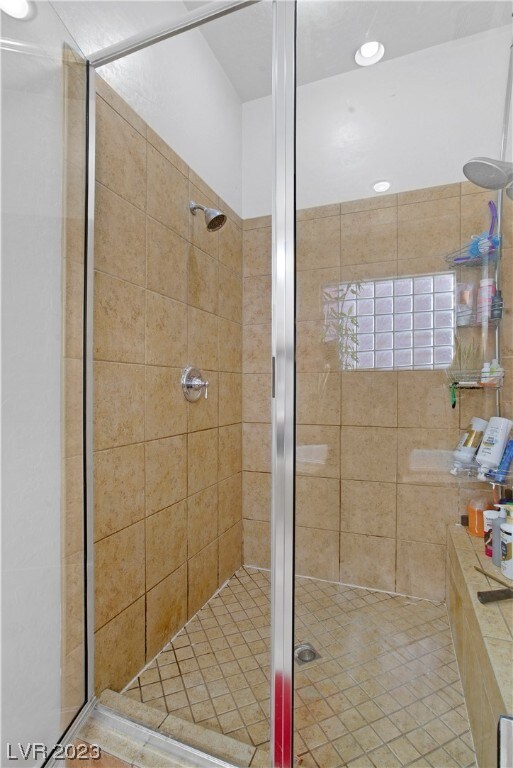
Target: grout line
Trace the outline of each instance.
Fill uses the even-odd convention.
[[[111,89],[127,109],[144,124],[145,130],[145,134],[141,133],[141,130],[134,125],[131,120],[126,117],[114,106],[110,99],[110,93],[108,98],[99,92],[98,88],[95,89],[96,98],[102,100],[108,108],[109,107],[113,111],[146,141],[146,130],[147,124],[128,103],[125,99],[118,94],[103,77],[103,82],[100,88],[105,84],[110,89]],[[98,78],[102,76],[97,74]]]
[[[143,465],[144,481],[144,505],[145,513],[144,536],[144,556],[145,578],[145,601],[144,606],[145,610],[144,619],[144,659],[147,659],[148,645],[148,599],[147,595],[148,589],[147,539],[147,510],[146,455],[146,439],[144,444],[144,461]],[[145,288],[144,313],[144,362],[146,364],[148,344],[148,295],[147,291],[148,277],[148,227],[147,218],[145,218]],[[145,366],[144,387],[143,435],[146,438],[147,428],[147,421],[146,417],[147,409],[147,371]],[[145,136],[145,152],[146,186],[145,211],[148,211],[148,145],[147,136]]]

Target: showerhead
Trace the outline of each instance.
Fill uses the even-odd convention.
[[[220,211],[216,209],[206,207],[193,201],[190,201],[189,207],[192,214],[195,215],[198,209],[204,211],[207,230],[212,232],[220,229],[226,223],[226,215]]]
[[[513,163],[503,161],[485,157],[479,157],[469,160],[463,167],[463,172],[467,179],[476,185],[487,189],[496,190],[502,189],[513,182]]]

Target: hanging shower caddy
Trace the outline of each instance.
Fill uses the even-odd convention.
[[[464,247],[448,255],[446,260],[450,268],[457,272],[456,288],[457,296],[455,315],[456,346],[454,363],[447,371],[453,407],[455,406],[457,389],[474,389],[499,390],[503,384],[503,376],[497,376],[492,379],[482,376],[482,368],[486,353],[490,359],[500,360],[499,339],[499,328],[504,308],[504,303],[500,286],[500,266],[501,244],[500,234],[496,232],[498,218],[496,205],[493,200],[488,202],[491,217],[489,231],[473,237]],[[480,344],[476,345],[475,332],[471,332],[470,337],[466,342],[462,337],[466,328],[480,328]]]
[[[488,202],[491,217],[489,231],[473,237],[465,247],[448,255],[446,260],[450,268],[457,272],[456,285],[457,297],[455,313],[455,353],[453,363],[447,370],[452,406],[456,405],[457,390],[472,389],[495,392],[495,415],[500,417],[500,393],[504,380],[504,371],[499,367],[500,373],[492,378],[489,372],[484,373],[483,364],[485,360],[500,360],[500,324],[504,310],[500,278],[501,252],[501,234],[496,231],[498,224],[497,206],[492,200]],[[482,477],[478,477],[479,469],[474,461],[458,468],[457,476],[482,481]],[[487,477],[488,482],[494,487],[513,486],[513,472],[510,471],[500,482],[495,477]]]

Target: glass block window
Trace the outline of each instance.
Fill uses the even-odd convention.
[[[326,326],[325,341],[338,341],[341,369],[435,369],[446,368],[451,364],[454,353],[455,302],[455,277],[453,272],[385,279],[326,286],[324,290],[324,306]]]

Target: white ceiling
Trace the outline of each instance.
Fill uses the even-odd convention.
[[[444,0],[298,0],[298,83],[305,84],[355,69],[354,52],[359,45],[367,40],[379,40],[386,46],[385,59],[397,58],[416,51],[511,23],[513,2]],[[270,0],[264,1],[204,25],[200,29],[243,103],[271,93],[272,13]],[[205,0],[187,0],[183,3],[170,0],[114,0],[110,2],[57,1],[53,4],[86,54],[150,27],[179,17],[185,8],[189,11],[205,4]],[[172,59],[172,40],[158,45],[169,45],[171,65],[176,64]]]
[[[513,2],[446,0],[364,0],[299,0],[297,26],[298,55],[297,59],[298,81],[300,85],[322,79],[358,68],[354,60],[354,52],[366,40],[380,40],[384,45],[387,59],[403,56],[410,53],[511,23]],[[243,102],[269,95],[271,87],[272,9],[269,0],[264,1],[201,27],[202,33],[230,79]],[[204,0],[183,0],[189,10],[207,4]]]

